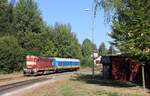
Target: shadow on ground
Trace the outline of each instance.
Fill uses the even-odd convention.
[[[95,75],[95,77],[96,78],[92,79],[92,76],[88,74],[81,74],[77,76],[76,77],[71,79],[72,80],[76,81],[80,81],[85,82],[89,84],[96,84],[101,86],[105,86],[120,87],[134,87],[138,85],[135,84],[130,82],[126,82],[113,80],[109,80],[103,79],[103,77],[99,75]]]

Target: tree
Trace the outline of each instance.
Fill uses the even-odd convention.
[[[56,57],[58,52],[58,50],[55,46],[54,44],[54,40],[53,40],[55,35],[56,35],[54,31],[54,28],[49,26],[44,26],[46,27],[44,32],[40,33],[40,41],[42,41],[42,43],[40,47],[41,52],[39,53],[43,56],[47,56]]]
[[[92,44],[93,46],[93,48],[96,52],[97,48],[96,44]]]
[[[102,42],[99,47],[99,54],[100,56],[104,56],[108,54],[107,47],[106,49],[105,44],[106,43]]]
[[[73,34],[73,37],[71,43],[69,53],[70,51],[71,57],[81,59],[82,57],[81,45],[79,43],[75,34]]]
[[[117,47],[122,53],[133,57],[140,61],[149,61],[150,59],[150,54],[149,50],[150,46],[150,39],[148,39],[150,35],[150,31],[149,33],[150,28],[147,26],[150,26],[150,22],[149,18],[150,16],[149,5],[150,1],[148,0],[135,0],[137,1],[131,0],[111,0],[113,1],[107,0],[100,0],[100,3],[99,0],[95,0],[96,2],[96,9],[99,6],[103,7],[105,11],[105,13],[114,13],[112,16],[113,16],[112,21],[112,32],[110,35],[113,39],[115,41],[111,42],[111,43]],[[106,15],[110,16],[109,14]],[[112,11],[113,9],[113,12]]]
[[[83,57],[81,60],[81,66],[84,67],[92,67],[93,65],[93,59],[90,57]]]
[[[112,13],[114,14],[110,16],[114,16],[113,17],[112,20],[112,30],[111,34],[109,34],[113,39],[114,40],[110,43],[116,46],[121,52],[123,54],[131,57],[135,59],[140,62],[143,62],[150,61],[150,38],[149,40],[150,34],[150,18],[150,11],[149,9],[150,5],[150,0],[99,0],[95,0],[96,4],[95,9],[96,9],[99,7],[103,7],[105,12],[109,18],[110,14],[107,13]],[[145,88],[144,71],[144,67],[142,66],[143,83],[143,87]]]
[[[52,56],[64,57],[73,58],[81,58],[82,56],[81,52],[81,48],[76,36],[72,31],[71,33],[71,25],[69,24],[65,24],[57,23],[53,26],[55,27],[51,27],[47,28],[47,30],[45,32],[41,33],[41,38],[43,38],[43,42],[44,42],[46,43],[42,43],[44,44],[43,47],[45,46],[44,50],[45,49],[47,49],[47,48],[52,51],[53,50],[52,54],[49,50],[49,52],[51,55]],[[48,43],[46,42],[49,42],[54,43],[50,45],[46,45],[46,46],[44,45]]]
[[[82,53],[84,57],[91,57],[93,48],[92,49],[93,45],[92,43],[89,39],[85,39],[82,44]]]
[[[17,32],[33,32],[38,33],[42,32],[43,22],[40,11],[38,7],[36,2],[33,0],[19,0],[16,5],[14,13],[14,27]]]
[[[26,49],[25,54],[28,55],[39,55],[37,56],[42,55],[40,53],[41,49],[40,51],[42,44],[44,44],[44,43],[40,41],[42,41],[40,36],[41,35],[36,33],[30,32],[24,32],[26,33],[22,33],[18,34],[17,40],[18,38],[19,45],[21,45],[21,46],[25,51]]]
[[[50,57],[54,57],[59,56],[57,57],[75,58],[82,59],[82,55],[81,46],[74,32],[72,32],[70,24],[65,24],[57,23],[53,26],[48,26],[43,20],[39,9],[37,4],[35,0],[20,0],[16,3],[15,4],[15,0],[0,0],[0,37],[1,35],[0,42],[0,53],[1,51],[0,58],[0,72],[4,72],[8,73],[21,70],[23,68],[24,60],[25,62],[24,56],[28,55],[45,56]]]
[[[92,43],[89,39],[85,39],[82,44],[82,49],[81,47],[83,58],[81,60],[81,66],[87,67],[91,67],[93,64],[92,59],[93,61],[92,57],[92,53],[93,47],[95,47],[93,43],[92,45]]]
[[[64,24],[56,23],[54,27],[54,31],[52,41],[53,41],[55,46],[58,50],[58,52],[57,56],[62,57],[68,57],[72,58],[75,57],[79,57],[80,53],[81,53],[80,51],[79,44],[76,37],[72,31],[71,33],[71,25],[69,24]]]
[[[17,42],[17,39],[15,37],[11,36],[7,36],[5,37],[1,37],[0,40],[0,54],[1,52],[0,57],[0,73],[10,73],[16,71],[22,70],[24,62],[24,51],[19,45]]]
[[[11,33],[12,29],[12,24],[13,14],[12,9],[13,11],[13,6],[10,4],[9,4],[7,0],[1,0],[0,3],[0,36],[9,35]]]
[[[108,54],[111,55],[116,54],[116,51],[112,45],[111,44],[108,50]]]
[[[46,41],[46,42],[42,44],[41,48],[41,52],[40,52],[42,56],[53,57],[57,56],[57,52],[58,52],[56,47],[55,49],[54,43],[50,41]]]
[[[0,12],[4,12],[2,11],[7,10],[5,9],[7,6],[7,2],[8,4],[7,0],[1,0],[0,3],[0,9],[1,11]]]
[[[12,25],[13,23],[14,34],[12,35],[15,35],[17,37],[19,44],[22,48],[26,50],[26,55],[41,55],[41,46],[42,44],[40,34],[41,33],[46,30],[47,25],[44,23],[42,18],[41,15],[40,11],[37,4],[34,0],[19,0],[16,4],[15,8],[14,9],[13,16],[13,20]]]
[[[1,0],[0,3],[0,30],[1,34],[5,32],[6,31],[6,27],[4,26],[6,26],[8,22],[7,21],[6,14],[7,16],[6,11],[7,13],[8,4],[6,0]]]

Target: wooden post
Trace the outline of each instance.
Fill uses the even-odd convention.
[[[145,75],[144,72],[145,74],[144,69],[144,64],[142,64],[142,81],[144,91],[145,89]]]

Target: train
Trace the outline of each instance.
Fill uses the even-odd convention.
[[[53,57],[49,57],[33,56],[26,56],[26,63],[24,68],[23,73],[25,76],[30,75],[35,75],[46,74],[65,71],[70,71],[79,70],[80,68],[80,61],[79,59],[69,58],[65,58]]]

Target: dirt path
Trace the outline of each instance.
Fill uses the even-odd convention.
[[[42,82],[37,84],[21,90],[17,90],[17,92],[10,95],[4,95],[7,96],[104,96],[102,95],[98,95],[102,92],[110,93],[121,94],[125,94],[123,95],[111,95],[114,96],[150,96],[150,95],[147,89],[145,92],[144,92],[142,88],[136,85],[133,85],[133,86],[129,84],[117,82],[115,81],[104,80],[97,75],[96,75],[98,78],[99,79],[91,80],[91,69],[83,69],[83,70],[76,72],[69,72],[61,74],[62,75],[57,74],[53,76],[53,79],[46,82]],[[112,96],[110,95],[103,95],[106,96]],[[100,72],[95,72],[98,73]]]
[[[48,85],[49,86],[50,85],[51,86],[56,82],[60,80],[60,81],[64,79],[66,80],[68,78],[72,76],[70,75],[72,75],[76,72],[64,72],[66,73],[55,74],[43,76],[44,77],[50,78],[48,77],[52,78],[52,79],[45,81],[33,84],[34,85],[27,86],[23,88],[19,89],[17,89],[14,91],[3,94],[2,96],[23,96],[31,92],[31,96],[33,95],[34,96],[33,93],[35,93],[35,96],[42,96],[38,94],[41,94],[37,92],[34,90],[39,90],[39,92],[43,91],[41,90],[42,88],[44,92],[45,92],[43,88]],[[42,76],[38,77],[38,78],[42,78],[40,77]],[[48,88],[45,89],[49,89],[47,91],[50,89]],[[30,96],[29,94],[28,96]]]
[[[0,86],[13,83],[21,81],[30,80],[31,79],[38,78],[40,77],[36,77],[32,76],[33,77],[27,77],[23,76],[23,73],[21,72],[15,72],[17,73],[8,74],[4,74],[2,75],[1,73],[0,78]]]
[[[17,73],[8,74],[4,74],[2,75],[1,73],[0,78],[0,86],[9,84],[18,82],[23,81],[34,79],[45,77],[50,77],[57,76],[59,74],[64,74],[62,73],[58,73],[46,75],[32,76],[24,76],[22,72],[15,72]]]

